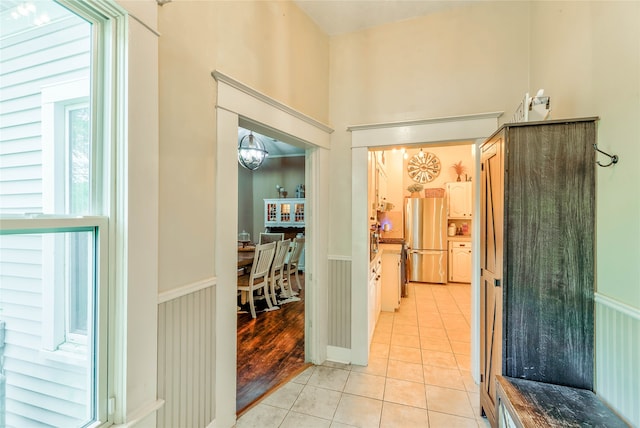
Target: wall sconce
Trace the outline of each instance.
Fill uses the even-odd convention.
[[[263,143],[255,136],[250,131],[250,133],[242,137],[238,146],[238,160],[241,165],[246,168],[253,171],[260,167],[268,155],[268,153]]]

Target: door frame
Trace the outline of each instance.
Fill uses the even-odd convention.
[[[504,112],[491,112],[478,114],[399,122],[349,126],[348,130],[352,133],[352,294],[352,323],[351,327],[352,347],[352,363],[366,366],[369,357],[368,334],[368,297],[367,289],[369,265],[368,248],[368,192],[362,192],[362,188],[367,186],[368,161],[367,156],[369,149],[381,148],[390,146],[443,145],[465,141],[474,141],[473,152],[475,171],[473,178],[474,184],[474,211],[479,213],[480,144],[498,128],[498,119]],[[472,243],[471,314],[471,372],[475,382],[479,380],[479,232],[477,215],[472,220]]]
[[[215,238],[215,270],[217,278],[215,306],[215,412],[214,427],[234,426],[236,419],[236,405],[237,323],[236,302],[237,296],[236,281],[237,247],[238,179],[237,143],[239,126],[248,127],[261,133],[265,133],[286,143],[305,148],[306,215],[305,232],[308,244],[305,256],[305,357],[308,362],[319,363],[325,360],[328,335],[326,331],[327,319],[327,241],[319,231],[328,229],[328,195],[330,134],[334,131],[330,127],[293,109],[218,71],[213,71],[212,75],[217,84],[216,117],[216,137]]]

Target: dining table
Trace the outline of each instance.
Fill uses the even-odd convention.
[[[247,246],[245,247],[238,247],[238,252],[237,265],[238,269],[247,267],[252,265],[255,255],[255,246]]]

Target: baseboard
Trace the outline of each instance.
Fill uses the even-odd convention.
[[[351,364],[351,349],[339,347],[331,346],[327,346],[327,360],[329,361],[346,364]]]

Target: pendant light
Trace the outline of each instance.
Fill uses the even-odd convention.
[[[258,169],[264,161],[268,154],[263,143],[255,136],[250,131],[250,133],[242,137],[238,146],[238,162],[244,167],[252,171]]]

